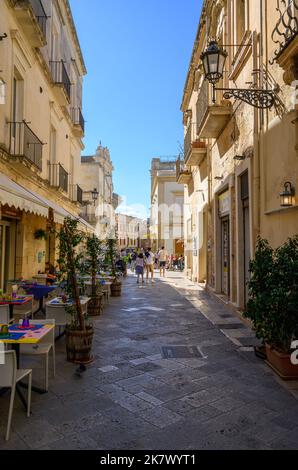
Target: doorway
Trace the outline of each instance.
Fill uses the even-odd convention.
[[[248,290],[248,282],[250,278],[250,273],[249,268],[251,256],[250,255],[250,221],[249,198],[249,187],[248,172],[245,172],[241,177],[241,192],[242,208],[243,230],[243,258],[244,262],[243,271],[244,280],[243,278],[244,287],[243,285],[244,299],[244,307],[246,307],[249,295]]]
[[[0,289],[7,291],[7,281],[14,278],[15,272],[15,222],[11,223],[5,221],[1,221],[0,224]]]
[[[229,296],[230,294],[230,225],[229,218],[228,217],[221,219],[221,266],[222,264],[221,271],[221,290],[224,295]]]

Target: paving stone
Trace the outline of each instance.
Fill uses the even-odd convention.
[[[148,410],[145,410],[140,413],[140,416],[147,421],[152,424],[158,427],[159,428],[165,428],[171,424],[178,421],[182,419],[180,415],[165,408],[161,406]]]
[[[57,374],[55,379],[50,378],[50,392],[45,395],[32,394],[32,415],[28,420],[19,401],[15,403],[11,440],[8,444],[0,438],[0,449],[95,449],[99,450],[124,449],[174,450],[179,449],[298,449],[298,400],[275,377],[272,371],[251,352],[245,352],[242,343],[254,341],[254,334],[229,312],[224,305],[210,297],[205,291],[175,273],[169,273],[167,279],[139,290],[133,278],[124,279],[123,296],[111,300],[103,315],[95,320],[94,362],[80,378],[75,375],[76,366],[65,361],[65,340],[57,341]],[[207,359],[193,358],[162,359],[161,350],[162,345],[173,346],[199,346]],[[9,398],[6,394],[0,400],[0,433],[4,436]],[[134,310],[140,292],[142,299],[140,305],[148,310]],[[235,338],[228,336],[235,333],[239,341],[233,345]],[[195,300],[190,304],[185,295]],[[219,326],[225,329],[226,336],[220,331]]]
[[[118,370],[118,368],[114,366],[104,366],[106,367],[98,368],[98,370],[104,373],[113,371]]]
[[[155,397],[145,392],[140,392],[136,394],[136,397],[140,398],[143,400],[148,401],[146,402],[153,404],[151,405],[156,405],[158,406],[162,404],[163,404],[163,402]]]

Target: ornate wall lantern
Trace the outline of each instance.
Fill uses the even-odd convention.
[[[271,109],[275,102],[275,91],[273,90],[253,89],[255,88],[247,89],[238,89],[216,88],[216,84],[223,78],[224,68],[228,55],[226,51],[220,48],[216,40],[210,40],[209,44],[206,49],[201,55],[201,59],[203,64],[205,79],[211,83],[213,88],[213,98],[212,96],[213,103],[216,103],[216,91],[224,91],[223,95],[225,99],[229,99],[233,97],[234,99],[243,101],[252,106],[261,109]]]
[[[94,203],[94,207],[96,205],[96,201],[98,200],[99,193],[97,189],[98,188],[94,188],[94,189],[95,190],[91,191],[92,199]]]
[[[282,193],[280,193],[281,207],[292,207],[293,205],[293,199],[295,195],[295,191],[291,183],[292,182],[286,182],[284,185],[284,189]]]

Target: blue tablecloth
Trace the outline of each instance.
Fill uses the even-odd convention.
[[[50,286],[35,284],[37,285],[27,284],[29,285],[24,284],[26,285],[22,285],[22,287],[26,292],[28,294],[33,295],[36,300],[40,300],[51,292],[57,288],[57,286]]]

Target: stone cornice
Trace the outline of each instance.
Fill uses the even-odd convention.
[[[195,41],[194,44],[191,57],[186,80],[183,93],[183,97],[181,107],[181,111],[184,112],[187,110],[193,87],[195,78],[195,70],[198,63],[197,57],[198,53],[199,44],[201,43],[203,34],[202,35],[205,25],[205,14],[207,6],[209,0],[204,0],[203,4]]]
[[[71,10],[69,2],[69,0],[62,0],[64,5],[67,16],[69,22],[70,28],[75,45],[76,51],[78,55],[82,69],[83,75],[87,75],[87,71],[83,56],[75,24],[73,16]]]

